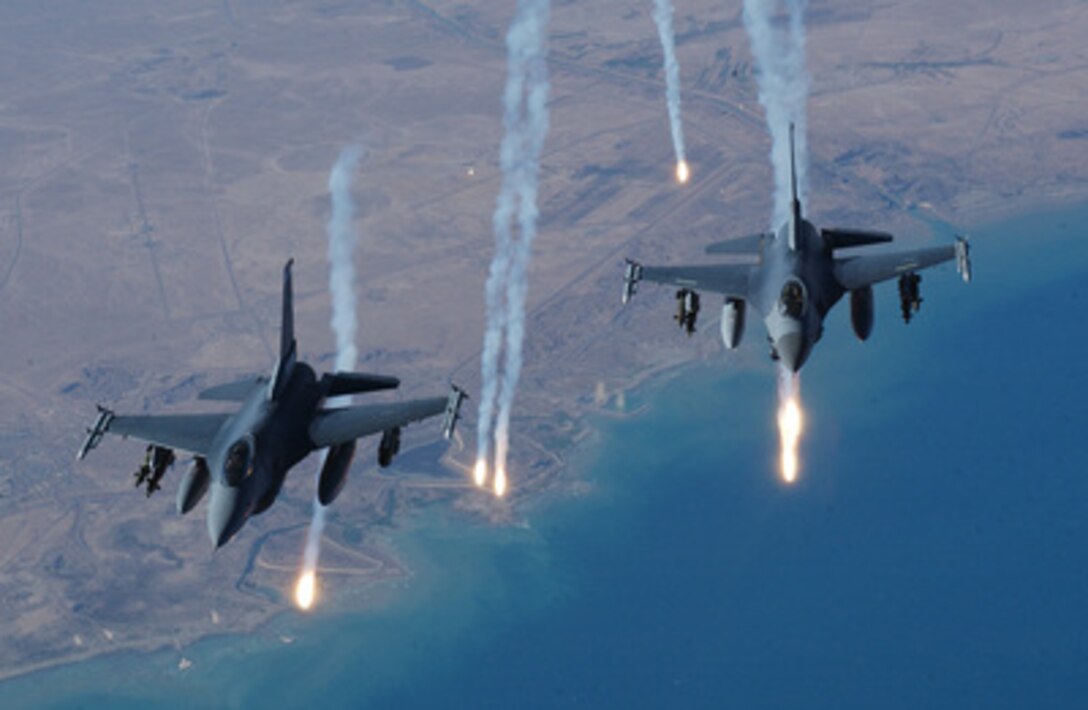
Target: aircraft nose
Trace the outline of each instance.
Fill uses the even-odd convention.
[[[789,332],[780,336],[776,342],[775,347],[781,363],[790,371],[794,373],[799,371],[807,356],[804,338],[802,332]]]
[[[211,487],[211,499],[209,503],[207,521],[210,538],[214,547],[218,549],[224,545],[240,528],[245,519],[240,508],[241,489],[235,487],[231,487],[218,483],[213,483]]]

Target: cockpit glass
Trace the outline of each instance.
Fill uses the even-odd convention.
[[[788,281],[782,289],[780,300],[780,307],[783,314],[791,318],[800,318],[803,314],[805,306],[805,293],[801,284],[796,281]]]
[[[248,474],[250,470],[250,445],[243,439],[234,443],[228,451],[224,465],[224,473],[228,483],[232,485],[238,485]]]

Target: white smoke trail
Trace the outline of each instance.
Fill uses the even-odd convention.
[[[504,134],[500,156],[503,178],[493,220],[496,246],[485,294],[488,316],[481,367],[483,380],[479,413],[476,477],[478,485],[484,482],[492,432],[495,440],[495,491],[500,496],[505,490],[505,464],[508,451],[509,419],[521,367],[528,264],[538,216],[536,203],[540,155],[548,127],[547,100],[546,34],[549,12],[549,0],[519,0],[516,15],[507,35],[508,75],[504,95]],[[500,376],[499,357],[504,345],[505,351]],[[518,231],[516,235],[511,227],[516,213]]]
[[[518,40],[531,56],[531,63],[527,66],[528,82],[524,122],[524,151],[518,175],[518,223],[520,238],[515,245],[507,287],[507,306],[509,317],[507,341],[495,434],[496,448],[496,494],[504,492],[510,416],[522,365],[522,353],[529,264],[532,244],[537,232],[536,224],[539,216],[537,205],[539,162],[548,128],[547,98],[549,89],[546,62],[546,31],[548,11],[548,2],[537,2],[537,13]]]
[[[677,165],[677,176],[680,182],[686,182],[687,166],[681,116],[679,66],[676,56],[673,23],[674,8],[671,0],[654,0],[654,10],[653,17],[662,46],[666,84],[666,99],[672,139]]]
[[[335,366],[338,371],[349,371],[354,368],[357,360],[356,336],[357,326],[355,303],[355,278],[354,255],[358,235],[353,226],[355,208],[351,193],[355,171],[362,154],[361,146],[351,145],[342,150],[330,174],[329,187],[331,198],[331,215],[327,226],[328,244],[327,256],[330,268],[330,292],[332,303],[331,325],[335,334],[337,346],[337,354]]]
[[[805,31],[803,19],[806,0],[744,0],[742,18],[751,42],[759,86],[759,101],[764,107],[772,142],[771,158],[775,180],[774,208],[771,226],[774,230],[790,218],[790,191],[789,124],[796,125],[797,172],[799,199],[804,206],[807,190],[808,159],[806,131],[806,103],[810,81],[805,70]],[[782,7],[787,13],[785,25],[775,17]]]
[[[476,484],[482,486],[486,479],[486,463],[489,457],[489,444],[497,397],[499,357],[507,319],[504,297],[508,275],[510,256],[510,221],[514,211],[515,197],[513,186],[505,179],[501,186],[493,219],[493,228],[495,240],[495,251],[485,289],[486,326],[481,361],[482,387],[478,412],[477,441],[477,463],[474,473]],[[502,143],[500,164],[505,176],[513,162],[515,153],[513,145],[515,134],[509,127],[514,123],[509,111],[504,122],[508,127]]]
[[[355,208],[351,193],[354,174],[363,149],[354,145],[342,149],[331,171],[328,184],[331,198],[331,215],[327,226],[328,246],[327,255],[330,267],[330,279],[329,283],[332,306],[331,325],[335,335],[337,347],[335,371],[352,371],[357,359],[356,337],[357,323],[354,290],[354,253],[358,235],[353,226]],[[302,608],[308,608],[313,601],[316,571],[320,554],[320,543],[326,520],[326,511],[319,501],[315,491],[312,520],[307,535],[302,571],[296,591],[296,600]],[[323,449],[318,458],[318,471],[323,465],[328,451]],[[350,396],[341,398],[334,404],[349,404],[351,399]]]
[[[477,485],[482,485],[486,476],[486,462],[489,457],[489,444],[494,420],[499,377],[499,360],[507,323],[506,295],[511,255],[511,223],[517,203],[517,182],[509,177],[517,171],[521,150],[521,116],[520,105],[526,79],[524,58],[511,47],[508,52],[508,75],[504,92],[503,137],[500,148],[500,167],[504,177],[496,201],[493,223],[495,250],[485,289],[486,326],[481,362],[482,388],[479,407],[477,437],[478,464],[475,472]],[[510,33],[517,25],[522,15],[520,6]]]

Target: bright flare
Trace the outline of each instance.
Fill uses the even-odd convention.
[[[476,462],[474,470],[474,478],[475,484],[479,487],[483,487],[486,481],[487,475],[487,465],[484,459],[480,458]]]
[[[690,169],[686,160],[681,160],[677,163],[676,172],[676,178],[679,184],[686,184],[690,177]]]
[[[316,594],[316,575],[314,570],[304,570],[300,576],[296,585],[295,592],[295,600],[297,605],[301,610],[306,611],[310,610],[315,602]]]
[[[794,392],[784,401],[780,405],[777,418],[781,444],[780,469],[783,480],[787,483],[793,483],[796,479],[799,467],[798,450],[803,427],[803,414],[797,394]]]
[[[504,467],[498,466],[496,470],[494,482],[494,492],[496,496],[501,498],[505,495],[507,488],[507,479]]]

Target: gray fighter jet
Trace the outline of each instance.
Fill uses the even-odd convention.
[[[898,277],[902,315],[907,323],[921,305],[918,270],[954,259],[965,282],[970,280],[969,244],[964,238],[957,238],[956,244],[891,253],[857,254],[852,248],[890,242],[893,236],[885,232],[849,229],[818,229],[802,216],[798,198],[794,161],[793,126],[790,130],[792,205],[791,219],[775,233],[762,233],[708,245],[707,255],[750,255],[757,258],[754,263],[724,263],[661,267],[645,266],[627,259],[622,303],[627,304],[642,280],[679,286],[677,322],[688,334],[694,333],[699,309],[699,290],[724,295],[720,332],[728,350],[739,346],[745,328],[746,304],[750,304],[764,321],[770,343],[772,359],[780,361],[790,372],[798,373],[822,334],[824,317],[845,293],[850,292],[852,326],[857,337],[864,342],[871,334],[874,318],[872,284]]]
[[[443,435],[451,438],[466,394],[453,384],[448,396],[397,402],[338,407],[331,398],[398,388],[398,378],[360,373],[325,373],[319,380],[310,365],[298,361],[294,336],[291,261],[284,268],[280,354],[270,377],[255,377],[214,387],[198,394],[199,399],[241,403],[237,412],[187,415],[123,416],[102,408],[76,458],[81,459],[99,444],[106,432],[150,442],[144,463],[136,475],[136,485],[146,484],[149,497],[175,459],[174,449],[191,453],[194,458],[176,493],[179,514],[190,512],[210,488],[207,522],[212,543],[219,548],[235,535],[250,516],[262,513],[274,503],[289,470],[315,449],[329,449],[319,478],[318,497],[323,506],[333,502],[344,486],[358,438],[382,433],[377,455],[380,466],[388,466],[399,450],[401,426],[444,413]]]

